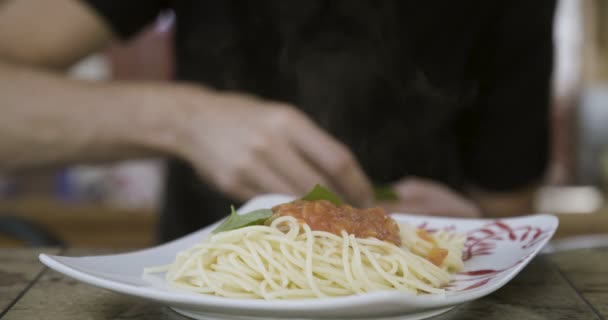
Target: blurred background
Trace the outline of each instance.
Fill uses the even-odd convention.
[[[553,79],[552,123],[553,127],[553,150],[551,164],[546,176],[545,185],[536,197],[537,212],[559,213],[562,225],[557,235],[563,237],[585,234],[608,234],[608,205],[604,200],[608,195],[608,0],[559,0],[554,25],[556,55]],[[149,159],[144,161],[118,163],[107,166],[79,166],[52,168],[15,174],[0,173],[0,218],[4,219],[0,227],[0,247],[31,245],[66,245],[72,247],[97,247],[130,248],[154,245],[163,180],[163,163],[161,159]],[[73,77],[103,81],[110,79],[140,79],[169,80],[173,73],[171,49],[173,18],[170,11],[159,16],[156,22],[128,43],[117,43],[107,50],[86,58],[69,71]],[[25,233],[30,234],[26,237],[17,235]]]

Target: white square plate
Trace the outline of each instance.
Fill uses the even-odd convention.
[[[536,215],[498,220],[484,219],[462,219],[394,214],[394,219],[431,231],[447,229],[466,234],[467,238],[463,255],[465,266],[463,271],[454,275],[445,295],[424,295],[412,296],[397,292],[379,292],[335,298],[274,301],[234,299],[176,291],[167,288],[163,274],[142,277],[143,268],[171,263],[177,252],[192,246],[205,237],[217,224],[198,231],[169,243],[148,249],[124,254],[82,257],[69,257],[40,254],[40,260],[47,266],[59,272],[89,284],[125,294],[152,300],[169,306],[187,316],[200,319],[276,319],[284,318],[295,319],[354,319],[358,318],[387,319],[421,319],[444,312],[457,305],[486,295],[500,288],[515,276],[542,248],[552,236],[558,226],[558,219],[551,215]],[[240,214],[262,208],[268,208],[293,198],[279,195],[265,195],[253,199],[239,209]]]

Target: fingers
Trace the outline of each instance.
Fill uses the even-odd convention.
[[[305,193],[318,183],[326,186],[344,197],[347,202],[357,206],[370,205],[372,198],[372,188],[367,178],[349,150],[314,124],[302,113],[287,105],[264,102],[241,97],[223,97],[217,101],[217,105],[222,105],[222,109],[212,109],[217,112],[206,112],[204,116],[188,118],[188,139],[190,146],[184,152],[184,157],[194,163],[202,176],[210,180],[223,192],[242,199],[262,193],[274,192],[300,195]],[[236,126],[231,121],[235,119],[247,119]],[[204,123],[208,133],[202,134],[200,122]]]
[[[396,202],[386,202],[378,203],[377,205],[384,208],[388,213],[397,213],[410,214],[427,215],[429,210],[428,205],[420,203],[411,203],[413,202],[408,203],[403,201]]]
[[[258,162],[250,168],[252,169],[247,171],[244,174],[245,183],[253,189],[257,195],[265,193],[278,193],[290,195],[299,195],[299,191],[286,179],[276,170],[266,162]]]
[[[438,192],[441,188],[438,184],[426,180],[415,178],[407,178],[394,185],[394,191],[398,194],[400,199],[404,201],[415,201],[420,202],[421,200],[425,200],[433,194]]]
[[[256,188],[246,183],[242,183],[237,186],[233,187],[229,192],[230,196],[236,200],[244,202],[254,197],[260,193],[256,190]]]
[[[381,204],[389,211],[396,212],[447,216],[460,217],[478,217],[481,215],[480,211],[474,203],[465,197],[458,194],[442,184],[427,180],[413,178],[409,178],[398,183],[394,186],[395,190],[399,197],[399,202]]]
[[[298,190],[291,185],[278,171],[273,168],[269,162],[265,160],[265,156],[260,155],[259,151],[235,155],[213,167],[220,168],[212,172],[211,179],[215,181],[218,188],[223,192],[239,200],[247,200],[258,195],[266,193],[278,193],[292,195],[298,195]]]
[[[251,168],[254,170],[245,171],[239,179],[240,182],[230,187],[227,191],[238,200],[245,201],[261,194],[272,193],[277,193],[289,195],[299,195],[299,192],[291,186],[279,175],[265,164],[261,163],[257,166]]]
[[[354,157],[346,147],[336,141],[330,136],[308,121],[304,121],[296,128],[292,128],[289,137],[299,151],[314,167],[318,168],[325,177],[328,183],[336,188],[335,191],[344,196],[349,203],[359,206],[369,206],[372,202],[372,191],[371,184],[356,161]]]
[[[473,207],[468,206],[464,207],[452,204],[439,204],[426,202],[412,202],[400,201],[396,203],[379,203],[378,205],[384,208],[388,213],[398,213],[422,215],[455,217],[472,218],[480,217],[479,211]]]
[[[295,150],[289,146],[282,146],[282,147],[272,149],[274,150],[269,156],[268,160],[274,170],[287,182],[297,195],[303,195],[313,188],[316,184],[320,184],[329,188],[335,190],[335,186],[330,183],[317,168],[314,167]]]

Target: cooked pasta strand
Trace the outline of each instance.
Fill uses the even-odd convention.
[[[460,270],[463,266],[460,255],[464,242],[464,237],[456,234],[441,232],[433,235],[431,241],[416,236],[416,228],[401,224],[402,246],[373,238],[361,239],[343,231],[340,236],[328,232],[311,230],[309,226],[289,216],[282,216],[272,221],[271,226],[252,226],[220,233],[193,247],[177,254],[175,262],[167,266],[145,268],[144,273],[166,272],[166,280],[173,288],[204,294],[212,294],[233,298],[286,299],[320,298],[331,296],[342,296],[384,290],[396,290],[410,294],[427,293],[441,294],[450,277],[449,272]],[[436,266],[424,257],[435,246],[447,249],[448,254],[440,266]]]

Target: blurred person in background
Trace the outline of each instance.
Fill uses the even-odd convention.
[[[331,188],[357,206],[373,205],[373,186],[392,185],[400,199],[385,206],[404,212],[473,217],[481,215],[502,216],[531,212],[535,187],[541,181],[548,161],[548,138],[549,82],[552,64],[552,33],[553,1],[409,1],[319,0],[217,1],[206,0],[142,1],[100,0],[0,0],[0,170],[16,170],[45,165],[78,161],[116,160],[162,154],[171,157],[162,218],[162,240],[172,239],[224,217],[229,205],[262,193],[302,194],[318,182]],[[129,39],[166,9],[173,9],[176,18],[175,49],[176,81],[172,83],[136,82],[87,82],[68,79],[62,71],[84,57],[103,48],[115,39]]]

